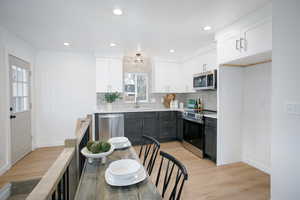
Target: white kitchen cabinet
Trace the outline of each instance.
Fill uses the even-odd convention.
[[[184,83],[184,92],[191,93],[196,92],[193,88],[193,78],[194,74],[202,73],[208,71],[214,70],[218,68],[217,63],[217,53],[215,48],[214,48],[202,53],[198,55],[185,60],[183,64],[183,70],[182,70],[180,78],[185,80]],[[202,66],[205,65],[205,67]]]
[[[217,33],[216,38],[217,42],[218,62],[219,65],[225,64],[242,65],[247,65],[266,61],[271,60],[272,42],[272,17],[268,15],[269,16],[259,17],[264,14],[263,10],[259,12],[247,17],[243,19],[241,25],[237,25],[235,24],[228,28],[223,32]],[[265,9],[267,14],[269,9],[271,8],[267,6]]]
[[[241,54],[240,46],[240,42],[241,36],[239,31],[235,31],[237,32],[231,33],[223,37],[222,39],[218,40],[217,46],[218,62],[218,63],[223,64],[236,59],[240,58]]]
[[[97,58],[96,61],[96,91],[97,93],[110,92],[122,92],[123,90],[123,72],[122,59],[116,58]]]
[[[182,74],[182,69],[183,65],[182,64],[178,62],[168,61],[154,61],[153,72],[153,78],[152,91],[155,93],[181,93],[185,92],[186,86],[186,80]]]
[[[272,21],[269,19],[266,20],[249,27],[242,31],[242,40],[243,52],[244,56],[249,56],[269,51],[273,50],[272,49]]]

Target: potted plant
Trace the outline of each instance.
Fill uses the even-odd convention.
[[[107,104],[107,108],[108,110],[112,110],[112,103],[116,101],[118,99],[122,99],[121,94],[117,92],[107,92],[109,93],[105,93],[104,97]]]

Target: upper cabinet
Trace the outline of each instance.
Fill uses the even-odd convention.
[[[257,11],[239,20],[239,21],[216,34],[217,46],[218,60],[218,64],[241,65],[249,65],[257,63],[271,60],[272,42],[272,6],[273,5],[269,4]]]
[[[193,88],[193,75],[196,74],[217,69],[217,54],[215,45],[209,45],[211,46],[201,49],[201,51],[194,55],[183,60],[183,62],[168,61],[160,60],[154,60],[153,65],[153,80],[152,91],[155,93],[194,93],[195,91]]]
[[[242,37],[241,46],[244,56],[249,56],[269,51],[272,51],[272,21],[271,19],[267,19],[263,21],[246,28],[242,32]]]
[[[182,64],[179,62],[172,61],[168,61],[154,60],[153,65],[153,78],[152,91],[155,93],[181,93],[185,92],[187,83],[185,79],[182,78]]]
[[[183,69],[181,75],[181,79],[184,79],[185,81],[186,88],[187,92],[196,92],[193,88],[193,78],[194,74],[202,73],[207,71],[211,71],[217,69],[217,54],[216,49],[214,44],[213,46],[208,49],[199,53],[198,54],[184,60],[183,65]]]
[[[111,92],[122,92],[123,90],[123,70],[122,59],[120,58],[97,58],[96,61],[96,92],[98,93]]]

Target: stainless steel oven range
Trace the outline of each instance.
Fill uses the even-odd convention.
[[[201,113],[196,112],[192,110],[188,110],[188,111],[183,112],[183,139],[182,143],[184,147],[196,155],[201,158],[203,158],[204,152],[204,125],[203,114]]]

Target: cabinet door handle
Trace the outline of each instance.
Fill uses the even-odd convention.
[[[14,115],[10,115],[10,119],[15,119],[17,117]]]
[[[246,52],[246,41],[247,43],[246,39],[242,38],[240,40],[240,49],[244,49]]]
[[[236,50],[240,50],[240,43],[241,41],[240,40],[236,40]]]

